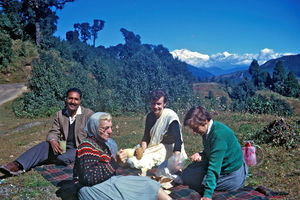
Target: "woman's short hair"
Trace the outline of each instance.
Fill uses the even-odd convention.
[[[206,120],[209,121],[211,120],[211,116],[209,112],[203,107],[202,106],[198,106],[190,109],[185,116],[184,121],[184,126],[187,126],[191,124],[191,123],[200,125],[204,125]]]
[[[100,121],[105,120],[111,121],[112,119],[112,117],[110,113],[104,113],[100,116],[99,121],[100,124]]]
[[[164,97],[164,103],[168,102],[167,101],[167,97],[166,93],[162,90],[160,89],[156,89],[158,90],[153,90],[150,94],[150,100],[151,102],[159,100],[161,97]]]

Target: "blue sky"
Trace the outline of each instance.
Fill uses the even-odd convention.
[[[256,53],[265,48],[271,49],[275,52],[286,53],[300,53],[300,0],[190,0],[83,0],[75,0],[75,2],[66,4],[65,8],[61,11],[57,11],[59,18],[57,31],[55,34],[65,39],[65,33],[70,30],[73,30],[73,24],[86,22],[93,23],[93,19],[101,19],[105,21],[104,29],[98,33],[98,38],[95,45],[102,45],[106,47],[119,44],[120,43],[125,43],[119,28],[125,28],[141,36],[142,43],[154,44],[155,45],[161,44],[171,51],[178,49],[186,49],[204,54],[212,55],[221,52],[227,52],[239,54]]]

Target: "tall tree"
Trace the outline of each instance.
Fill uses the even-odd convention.
[[[79,35],[78,31],[68,31],[66,34],[66,38],[67,40],[72,42],[73,41],[79,40]]]
[[[21,12],[22,5],[20,1],[14,0],[1,0],[0,3],[0,32],[4,33],[9,34],[12,39],[23,39],[23,35],[25,23],[24,22],[24,18]]]
[[[264,86],[269,89],[273,89],[274,85],[273,87],[273,81],[271,77],[269,72],[265,71],[262,73],[262,75],[264,82]]]
[[[41,21],[46,18],[51,14],[56,16],[55,13],[54,9],[63,9],[64,5],[68,2],[72,2],[75,0],[22,0],[23,8],[25,10],[28,17],[33,19],[34,20],[35,28],[35,39],[36,43],[39,47],[40,44],[41,34]]]
[[[123,28],[120,29],[124,37],[125,41],[125,46],[124,46],[125,51],[123,51],[123,56],[127,57],[128,56],[130,57],[141,48],[141,43],[140,36],[135,34],[134,33]]]
[[[284,84],[285,92],[284,91],[285,95],[285,96],[296,97],[296,98],[300,96],[300,86],[297,79],[295,75],[291,70],[288,74],[287,79],[286,79]]]
[[[250,65],[249,69],[249,73],[252,75],[254,75],[260,73],[261,70],[257,61],[258,60],[253,59],[253,60]]]
[[[85,23],[77,23],[73,25],[75,26],[73,26],[75,30],[76,31],[80,33],[80,37],[83,42],[86,43],[87,41],[87,40],[91,39],[91,28],[88,22],[83,22]]]
[[[262,71],[257,61],[257,60],[254,59],[251,64],[249,68],[249,72],[252,76],[252,81],[254,85],[255,86],[259,88],[261,88],[264,84],[263,82]]]
[[[273,72],[273,78],[274,88],[275,92],[277,92],[281,94],[285,93],[284,92],[284,82],[286,78],[286,72],[284,67],[282,61],[279,60],[276,64],[276,65]]]
[[[95,48],[95,40],[96,40],[98,36],[97,35],[98,32],[103,29],[105,21],[96,19],[94,19],[94,23],[92,27],[91,28],[91,34],[93,38],[93,45]]]

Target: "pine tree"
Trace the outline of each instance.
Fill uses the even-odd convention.
[[[254,59],[251,64],[249,68],[249,72],[252,76],[252,81],[254,85],[255,86],[259,88],[263,88],[264,86],[264,79],[263,72],[260,67],[257,61],[257,60]]]
[[[297,79],[295,75],[291,70],[288,74],[287,80],[286,78],[284,85],[285,91],[285,96],[296,97],[296,98],[299,97],[300,93],[300,86]]]
[[[286,73],[285,69],[281,60],[279,60],[276,64],[276,65],[273,72],[273,79],[274,87],[274,91],[280,93],[280,94],[284,94],[284,82],[286,78]]]

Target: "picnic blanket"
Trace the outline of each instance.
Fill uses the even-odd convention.
[[[77,198],[77,190],[75,185],[73,181],[73,165],[64,166],[60,165],[51,164],[49,165],[45,165],[39,166],[35,168],[43,177],[49,181],[55,186],[59,188],[56,192],[56,195],[64,200],[75,199]],[[255,189],[251,187],[245,187],[240,189],[236,191],[215,192],[212,199],[215,200],[225,200],[223,199],[232,200],[265,200],[277,198],[283,198],[288,193],[280,192],[274,192],[262,186],[260,186]],[[173,199],[182,200],[199,200],[201,197],[199,193],[191,189],[187,186],[183,185],[176,185],[168,190],[172,191],[170,195]],[[137,169],[125,168],[119,168],[116,173],[119,175],[137,175],[142,172]],[[147,173],[147,176],[151,176],[155,174],[153,170],[149,170]]]

